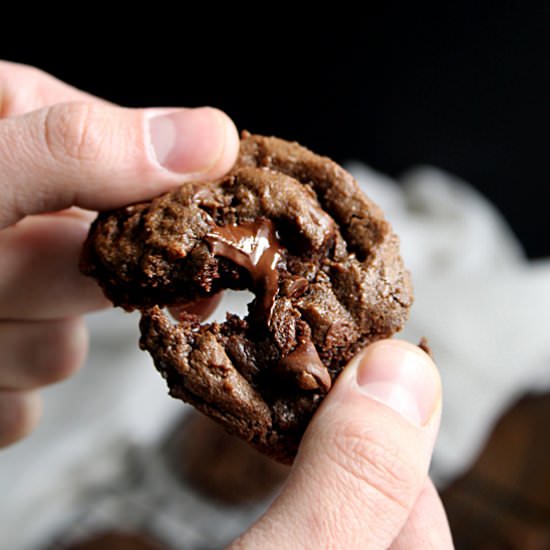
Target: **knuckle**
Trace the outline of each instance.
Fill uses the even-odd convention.
[[[96,161],[101,155],[104,133],[99,122],[98,107],[92,103],[67,103],[52,106],[46,109],[44,124],[44,141],[52,157],[57,161],[82,163]]]
[[[417,473],[413,465],[409,464],[399,445],[395,442],[381,439],[379,433],[361,424],[350,422],[346,425],[341,427],[333,436],[333,441],[327,447],[328,457],[334,467],[334,472],[355,486],[358,484],[364,488],[368,488],[393,507],[408,509],[415,492]]]
[[[28,77],[33,78],[36,74],[36,76],[44,74],[44,72],[37,68],[30,65],[23,64],[1,60],[0,61],[0,82],[7,84],[10,80],[17,79],[24,77]]]
[[[13,109],[23,104],[26,104],[28,99],[33,96],[39,88],[41,82],[52,78],[46,72],[34,66],[4,61],[0,61],[0,118],[4,118],[13,114]],[[32,107],[24,111],[31,110],[36,107]],[[34,105],[31,101],[30,105]]]
[[[31,65],[9,61],[4,60],[0,60],[0,75],[4,74],[7,76],[10,74],[18,73],[35,74],[45,74],[43,71]]]
[[[20,80],[25,80],[32,83],[41,81],[45,78],[51,78],[50,75],[41,69],[31,65],[23,64],[14,64],[11,68],[10,72],[19,76]]]

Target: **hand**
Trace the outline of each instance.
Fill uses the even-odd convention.
[[[228,171],[236,159],[239,143],[235,126],[226,115],[216,109],[126,109],[114,106],[68,86],[34,68],[0,61],[0,311],[0,448],[18,440],[30,430],[39,417],[39,403],[35,388],[60,380],[73,373],[82,362],[86,351],[87,336],[81,314],[108,305],[97,285],[78,272],[78,257],[93,214],[82,209],[107,209],[149,198],[192,178],[215,178]]]
[[[441,414],[441,389],[439,376],[431,359],[419,348],[405,342],[386,340],[372,345],[350,362],[321,406],[308,427],[289,477],[280,495],[262,518],[230,546],[231,550],[290,548],[294,550],[325,549],[365,550],[390,548],[394,550],[452,549],[453,545],[444,510],[427,473]]]

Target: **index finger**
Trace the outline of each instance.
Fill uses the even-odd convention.
[[[57,103],[76,101],[94,101],[108,103],[103,100],[92,95],[79,90],[63,82],[41,70],[31,66],[0,60],[0,118],[15,116]]]

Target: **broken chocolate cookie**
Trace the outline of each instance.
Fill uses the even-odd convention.
[[[215,182],[192,182],[152,200],[98,215],[84,247],[81,263],[83,272],[96,278],[113,303],[127,310],[141,310],[141,347],[149,351],[168,384],[172,396],[185,400],[262,451],[283,462],[291,462],[307,424],[345,364],[362,346],[392,335],[404,325],[412,299],[410,281],[398,252],[398,241],[378,207],[363,195],[353,177],[329,158],[318,156],[296,143],[244,133],[237,163],[228,175]],[[198,316],[182,313],[175,323],[164,308],[184,309],[186,305],[228,289],[248,289],[255,294],[244,320],[228,313],[226,323],[201,324]]]

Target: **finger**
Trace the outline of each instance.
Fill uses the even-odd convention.
[[[429,478],[427,478],[423,488],[404,527],[390,548],[394,550],[407,550],[411,549],[426,550],[452,550],[454,547],[446,515],[437,491]]]
[[[0,365],[0,389],[27,390],[54,383],[66,378],[75,372],[84,360],[87,348],[87,331],[83,319],[79,318],[42,322],[0,322],[0,347],[2,354]]]
[[[25,65],[0,60],[0,118],[18,115],[57,103],[76,101],[103,101],[64,83],[50,75],[37,68]]]
[[[68,103],[55,105],[18,117],[0,120],[0,190],[3,199],[0,205],[0,227],[11,224],[26,215],[78,206],[94,210],[107,209],[149,198],[190,179],[218,177],[230,169],[237,156],[239,141],[234,124],[223,112],[210,108],[168,110],[164,109],[132,110],[92,103]]]
[[[41,402],[38,394],[34,392],[25,392],[6,390],[0,390],[0,448],[10,445],[26,436],[34,427],[39,419],[41,411]]]
[[[2,260],[2,268],[0,272],[0,319],[20,320],[31,319],[40,320],[70,317],[107,306],[109,303],[95,282],[81,274],[78,268],[78,261],[82,245],[90,225],[82,218],[80,213],[74,212],[56,216],[48,215],[28,217],[17,224],[0,231],[0,256]]]
[[[439,376],[430,358],[416,346],[396,341],[383,341],[372,345],[347,366],[308,427],[290,476],[281,494],[262,519],[235,544],[235,548],[318,548],[375,549],[388,548],[406,522],[425,480],[439,422],[441,397]]]

